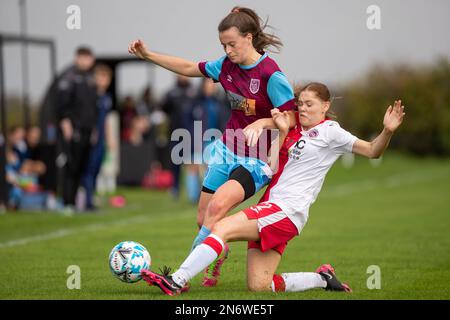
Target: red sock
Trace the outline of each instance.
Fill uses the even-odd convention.
[[[210,234],[203,242],[203,244],[207,245],[213,249],[217,254],[219,257],[223,249],[224,245],[223,241],[220,238],[213,234]]]
[[[277,274],[274,274],[272,284],[273,282],[273,284],[272,288],[274,292],[285,292],[285,282],[282,276]]]

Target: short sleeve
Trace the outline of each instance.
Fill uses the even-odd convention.
[[[200,62],[198,65],[200,70],[205,77],[211,78],[216,81],[218,82],[221,71],[223,63],[224,59],[225,60],[226,56],[224,56],[214,61]]]
[[[330,148],[337,154],[351,153],[352,151],[353,145],[357,139],[357,137],[340,127],[338,123],[334,121],[327,121],[327,137]]]
[[[280,108],[281,111],[291,110],[295,109],[294,99],[294,95],[292,87],[289,83],[285,75],[282,72],[278,71],[273,73],[270,77],[268,82],[267,89],[268,95],[274,107]]]

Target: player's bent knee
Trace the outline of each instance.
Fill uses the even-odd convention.
[[[249,290],[253,292],[272,291],[271,287],[273,276],[269,276],[269,272],[265,270],[260,270],[258,271],[254,269],[250,269],[251,271],[247,270],[247,286]]]
[[[206,213],[207,214],[209,218],[219,218],[219,219],[225,214],[227,209],[225,200],[217,199],[212,199],[208,207],[208,209]]]
[[[247,285],[249,290],[253,292],[264,292],[271,291],[271,282],[267,283],[266,281],[248,281]]]

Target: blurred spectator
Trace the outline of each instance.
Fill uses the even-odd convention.
[[[104,158],[96,182],[96,189],[100,196],[111,195],[116,192],[117,180],[120,164],[120,149],[120,121],[118,111],[110,111],[106,117],[105,122],[105,135],[106,145]]]
[[[194,112],[194,120],[202,120],[202,126],[203,132],[209,129],[217,129],[223,132],[226,126],[226,124],[231,114],[231,110],[228,102],[224,94],[220,94],[217,86],[210,78],[204,78],[202,81],[200,93],[196,101],[193,112]]]
[[[39,185],[38,178],[46,172],[46,165],[41,161],[36,161],[28,158],[29,151],[24,141],[25,133],[24,129],[20,127],[13,127],[8,132],[8,146],[6,150],[6,181],[9,187],[8,206],[11,210],[20,208],[27,209],[42,209],[45,205],[46,195],[39,192],[41,189]]]
[[[133,125],[133,121],[137,115],[136,105],[134,99],[130,96],[126,96],[122,104],[120,109],[121,135],[121,139],[127,143],[130,139],[131,130]]]
[[[54,147],[48,144],[43,144],[42,141],[41,129],[37,126],[31,126],[27,131],[26,135],[27,155],[27,159],[41,162],[45,165],[46,169],[45,173],[39,176],[39,184],[47,193],[47,209],[53,210],[56,209],[57,202],[56,195],[56,176],[55,174],[56,170],[55,158],[56,156]]]
[[[149,131],[150,125],[149,118],[142,116],[137,116],[132,119],[131,129],[130,127],[130,129],[127,142],[135,146],[139,146],[143,143],[145,134]]]
[[[169,151],[169,127],[168,118],[165,112],[161,110],[161,105],[156,103],[151,97],[149,100],[154,101],[149,104],[151,112],[149,117],[150,123],[149,140],[154,143],[155,151],[155,159],[153,160],[157,165],[161,166],[162,170],[166,170],[171,168],[171,164]],[[146,95],[144,92],[144,96]]]
[[[63,199],[66,213],[72,213],[75,206],[75,200],[81,177],[89,158],[91,134],[97,122],[96,93],[94,77],[91,70],[95,61],[95,57],[90,49],[85,47],[79,47],[76,52],[73,66],[66,70],[60,78],[57,85],[57,101],[59,125],[59,142],[61,146],[61,152],[58,156],[58,161],[64,172],[63,187]]]
[[[97,64],[94,70],[94,75],[97,93],[97,121],[92,140],[92,147],[90,151],[89,159],[82,178],[82,183],[85,190],[85,209],[90,211],[96,209],[94,205],[93,198],[96,186],[96,180],[100,170],[107,146],[106,141],[106,119],[107,115],[112,109],[112,99],[111,94],[107,91],[111,83],[112,75],[112,71],[109,66],[102,64]]]
[[[20,201],[22,197],[22,190],[19,185],[19,176],[18,178],[19,173],[20,163],[19,159],[17,155],[11,148],[7,147],[6,150],[6,181],[9,189],[8,202],[7,207],[10,209],[16,209],[19,207]]]
[[[34,161],[30,156],[30,149],[29,149],[25,139],[27,134],[24,128],[19,126],[13,126],[9,131],[7,139],[10,146],[15,157],[14,163],[14,167],[18,172],[22,170],[26,174],[33,174],[40,175],[45,172],[45,164],[41,161]]]
[[[167,170],[171,170],[172,165],[170,157],[169,132],[169,126],[167,114],[162,111],[160,106],[157,106],[151,115],[151,139],[154,143],[154,150],[155,156],[153,160],[161,165],[162,169]]]
[[[143,133],[143,140],[155,142],[155,129],[152,124],[152,115],[156,109],[156,104],[155,100],[153,96],[152,88],[148,85],[144,90],[136,109],[138,117],[144,118],[140,121],[143,122],[145,118],[146,123],[145,130]],[[140,124],[144,126],[144,123]]]
[[[137,108],[137,114],[140,116],[149,116],[154,110],[156,106],[156,103],[153,96],[153,92],[151,87],[147,86],[144,90],[141,99],[138,104],[136,110]]]
[[[27,159],[41,162],[46,168],[45,172],[38,177],[38,183],[47,194],[46,205],[47,209],[52,210],[56,209],[57,204],[56,193],[56,181],[55,176],[51,171],[55,172],[56,168],[54,156],[55,156],[54,149],[42,144],[41,141],[41,129],[37,126],[31,126],[27,131],[26,135],[27,155]]]
[[[176,129],[181,128],[190,130],[193,126],[192,119],[192,107],[193,107],[196,95],[195,89],[192,85],[188,77],[177,75],[175,86],[166,94],[164,101],[162,105],[162,110],[169,116],[169,131],[170,135]],[[178,198],[180,189],[180,177],[181,165],[176,165],[172,161],[171,168],[174,178],[174,184],[172,190],[172,195],[176,198]],[[170,145],[171,145],[170,150],[179,142],[171,140]],[[187,155],[180,155],[184,157]]]
[[[27,157],[28,158],[32,160],[41,160],[40,140],[41,138],[41,129],[37,126],[32,126],[27,130],[26,135]]]
[[[168,133],[167,126],[167,116],[156,103],[153,97],[151,87],[146,87],[142,95],[141,100],[138,106],[138,113],[142,119],[145,116],[146,121],[148,121],[148,127],[144,138],[152,151],[151,162],[150,166],[145,173],[141,182],[142,187],[151,189],[162,190],[170,189],[173,185],[173,177],[172,172],[167,169],[172,167],[170,161],[165,157],[167,154],[168,141],[167,137]],[[145,122],[141,119],[139,120],[141,128],[145,126]]]
[[[194,137],[194,128],[193,126],[196,121],[201,123],[202,131],[202,138],[205,131],[209,129],[215,129],[223,131],[230,114],[230,110],[229,105],[224,97],[219,95],[216,84],[210,79],[206,78],[202,80],[200,89],[197,97],[192,107],[187,129],[191,132],[191,137]],[[191,157],[196,162],[186,165],[186,187],[189,200],[193,203],[197,203],[200,194],[203,168],[200,164],[203,160],[202,156],[203,150],[210,141],[205,142],[201,144],[197,144],[198,150],[193,149]],[[200,137],[195,138],[200,139]]]
[[[131,96],[126,96],[120,112],[121,126],[121,139],[125,142],[129,143],[135,146],[141,145],[149,132],[150,128],[150,104],[150,91],[146,90],[141,100],[137,105]]]
[[[27,146],[25,140],[26,132],[24,128],[19,126],[12,126],[8,131],[7,139],[9,145],[18,158],[17,160],[19,164],[19,167],[26,158],[27,156]]]

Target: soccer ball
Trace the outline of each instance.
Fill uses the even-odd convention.
[[[140,273],[142,269],[149,269],[151,264],[151,259],[150,255],[144,246],[139,243],[132,241],[125,241],[116,245],[112,250],[109,256],[109,266],[111,271],[114,276],[124,282],[133,283],[141,280],[141,275]]]

